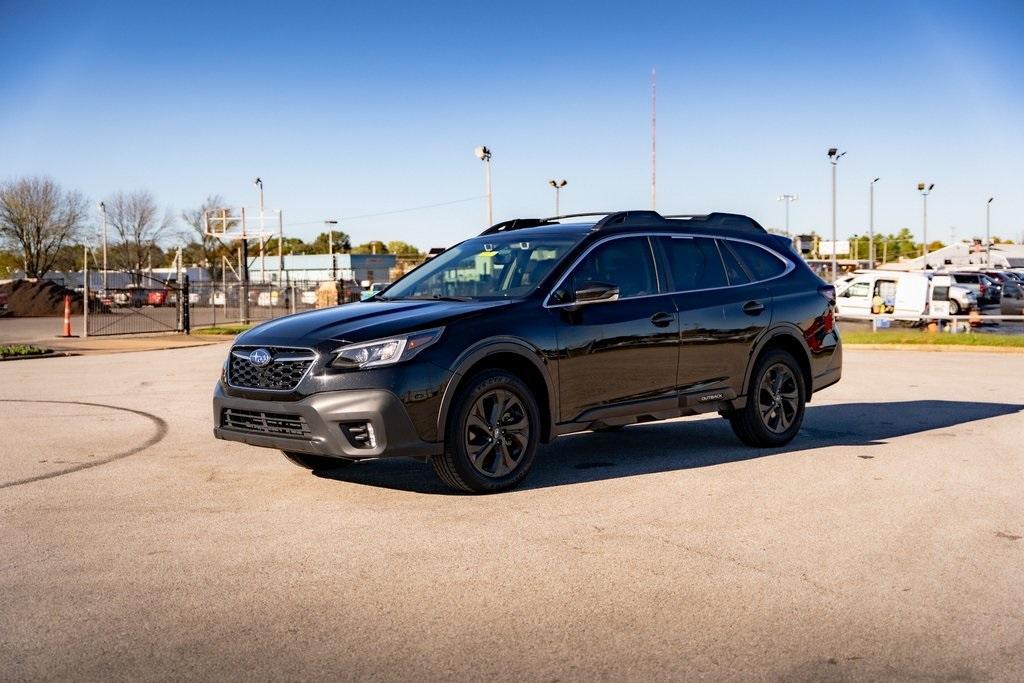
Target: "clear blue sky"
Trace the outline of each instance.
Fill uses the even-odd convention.
[[[869,180],[878,175],[876,223],[880,230],[922,229],[918,180],[937,183],[929,205],[929,236],[948,241],[953,225],[961,237],[983,232],[985,199],[993,194],[993,233],[1020,239],[1024,221],[1024,2],[946,2],[514,3],[47,2],[40,0],[0,0],[0,179],[42,173],[97,200],[116,190],[146,188],[174,212],[219,192],[233,205],[255,205],[254,176],[265,178],[268,206],[284,208],[288,233],[309,239],[324,218],[338,218],[355,239],[403,239],[423,247],[448,244],[480,229],[486,213],[483,199],[383,218],[344,218],[473,197],[483,193],[483,167],[471,152],[480,143],[494,149],[495,219],[552,213],[554,195],[546,179],[564,176],[563,212],[649,206],[649,74],[658,69],[659,209],[676,212],[731,211],[749,213],[768,226],[782,227],[781,192],[800,194],[791,218],[794,231],[829,229],[830,179],[825,149],[835,144],[848,151],[839,168],[839,235],[866,231]]]

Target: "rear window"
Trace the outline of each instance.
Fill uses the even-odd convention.
[[[728,284],[721,258],[713,239],[707,238],[682,238],[670,237],[661,240],[665,250],[674,290],[682,292],[702,289],[723,287]]]
[[[765,280],[782,274],[785,270],[786,266],[780,258],[764,248],[748,243],[729,240],[729,245],[754,276],[756,280]]]
[[[720,240],[719,243],[721,255],[723,260],[730,284],[735,286],[750,283],[750,278],[739,262],[734,253],[726,246],[725,242]]]

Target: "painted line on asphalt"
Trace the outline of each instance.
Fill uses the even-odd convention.
[[[36,400],[0,399],[0,403],[40,403],[64,405],[74,405],[101,408],[125,412],[140,416],[149,420],[156,426],[156,433],[141,444],[131,449],[102,459],[23,479],[0,483],[0,489],[31,483],[64,475],[105,464],[140,452],[160,442],[166,435],[168,431],[168,426],[165,420],[155,415],[143,411],[106,404],[76,401]]]

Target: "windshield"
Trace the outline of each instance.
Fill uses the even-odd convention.
[[[551,271],[555,265],[576,242],[574,238],[548,236],[526,239],[509,235],[477,237],[457,245],[424,264],[384,292],[381,299],[485,299],[518,298],[528,295]]]

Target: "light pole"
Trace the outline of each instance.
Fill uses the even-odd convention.
[[[874,269],[875,261],[874,228],[874,189],[875,185],[880,179],[878,176],[869,183],[869,193],[870,197],[869,206],[869,257],[870,267]]]
[[[477,146],[474,151],[477,158],[483,161],[485,165],[485,184],[487,200],[487,223],[488,227],[493,225],[493,208],[492,197],[491,174],[491,160],[492,154],[490,149],[485,146]]]
[[[338,225],[338,220],[325,220],[324,223],[328,233],[328,242],[331,267],[331,277],[332,281],[336,280],[336,265],[334,255],[334,246],[333,235],[334,227]]]
[[[790,235],[790,206],[792,202],[798,200],[798,195],[786,194],[778,195],[778,201],[785,201],[785,231],[788,238]]]
[[[107,276],[107,270],[108,266],[107,261],[108,250],[107,243],[107,216],[105,202],[100,201],[98,205],[102,219],[102,270],[102,287],[105,296],[106,294],[108,285]]]
[[[558,180],[553,179],[548,181],[549,185],[555,189],[555,216],[560,216],[560,192],[567,184],[566,179]]]
[[[990,197],[986,203],[986,265],[991,267],[991,245],[990,222],[990,210],[991,204],[995,197]]]
[[[831,262],[832,282],[836,280],[838,271],[836,250],[837,242],[837,224],[836,169],[838,162],[841,157],[845,156],[846,152],[839,153],[837,148],[829,148],[827,152],[828,157],[832,166],[832,236]]]
[[[934,187],[934,184],[918,183],[918,190],[922,193],[923,201],[923,269],[928,270],[928,263],[927,259],[928,253],[927,230],[927,200],[928,196]]]

